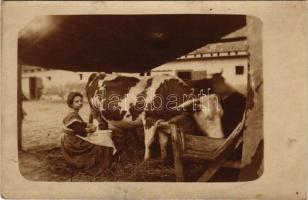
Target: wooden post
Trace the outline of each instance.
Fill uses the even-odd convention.
[[[18,150],[22,150],[22,117],[23,113],[22,108],[22,91],[21,78],[22,80],[21,73],[21,64],[22,63],[18,62],[17,71],[17,136]]]
[[[245,124],[246,128],[243,134],[243,142],[242,163],[243,167],[240,172],[239,181],[248,181],[253,180],[257,178],[262,174],[263,164],[263,95],[263,80],[262,76],[263,72],[262,67],[262,22],[258,19],[251,16],[247,16],[247,30],[249,50],[249,65],[248,84],[247,107],[247,112]]]
[[[179,138],[178,135],[179,134],[177,128],[176,124],[170,124],[171,131],[172,137],[172,142],[174,161],[175,169],[176,181],[179,182],[184,181],[183,168],[183,166],[181,154],[181,143]]]

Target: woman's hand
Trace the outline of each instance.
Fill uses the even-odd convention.
[[[88,133],[92,133],[96,131],[97,129],[97,127],[93,125],[88,127],[87,126],[86,130]]]
[[[87,128],[93,127],[95,125],[92,123],[87,123]]]

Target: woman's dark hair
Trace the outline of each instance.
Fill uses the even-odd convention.
[[[76,96],[81,96],[79,97],[83,98],[83,95],[79,92],[73,92],[69,93],[69,94],[67,98],[67,105],[72,108],[72,106],[74,99]]]

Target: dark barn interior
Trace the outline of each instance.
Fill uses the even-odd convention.
[[[72,70],[73,71],[136,72],[145,71],[162,64],[209,43],[217,42],[224,36],[246,25],[246,18],[242,15],[135,15],[75,15],[73,16],[45,16],[42,18],[35,19],[19,33],[18,46],[18,57],[20,63],[48,68]],[[42,28],[31,24],[42,24]]]

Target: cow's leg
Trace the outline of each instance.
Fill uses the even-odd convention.
[[[89,115],[89,120],[88,121],[89,123],[93,123],[93,118],[94,120],[93,113],[91,111]]]
[[[156,131],[156,127],[154,126],[148,129],[145,128],[144,130],[145,134],[145,151],[144,160],[146,160],[150,158],[151,156],[150,147],[154,140],[155,133]]]
[[[91,114],[90,112],[89,123],[93,123],[93,119],[95,119],[97,121],[98,125],[98,129],[100,130],[104,130],[108,129],[108,123],[101,117],[99,112],[94,110],[92,110]]]
[[[161,151],[161,159],[164,160],[166,159],[167,155],[167,147],[168,137],[164,132],[160,131],[159,132],[159,140]]]
[[[157,124],[155,123],[159,120],[151,118],[147,117],[148,118],[142,117],[143,124],[144,128],[145,140],[145,152],[144,159],[145,161],[151,157],[150,147],[154,140],[155,135],[157,128]]]

